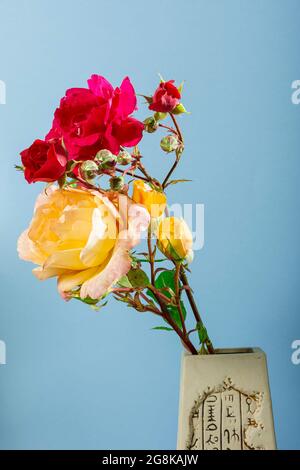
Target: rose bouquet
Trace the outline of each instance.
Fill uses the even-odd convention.
[[[18,250],[20,258],[37,264],[32,273],[40,280],[57,277],[58,291],[65,300],[77,299],[95,308],[105,307],[109,295],[140,312],[150,312],[163,320],[156,329],[175,331],[186,349],[193,354],[215,352],[201,318],[188,280],[189,266],[193,256],[193,240],[191,231],[183,219],[168,215],[167,194],[168,186],[185,181],[172,179],[184,152],[184,139],[178,123],[178,116],[187,113],[181,101],[182,86],[176,87],[173,81],[161,81],[153,96],[141,95],[152,115],[141,122],[132,116],[137,107],[137,96],[128,77],[116,89],[102,76],[92,75],[86,88],[74,88],[67,90],[54,114],[52,128],[43,140],[35,140],[31,146],[20,153],[22,164],[15,167],[23,172],[27,183],[45,182],[46,186],[37,199],[32,220],[27,230],[22,233],[18,241]],[[159,129],[164,133],[160,143],[161,151],[175,155],[171,167],[161,182],[147,170],[139,145],[145,132],[152,134]],[[189,330],[186,325],[187,303],[194,317],[194,327]]]

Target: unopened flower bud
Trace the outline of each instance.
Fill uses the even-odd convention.
[[[145,130],[146,132],[151,133],[155,132],[157,130],[158,126],[158,124],[156,120],[152,115],[151,117],[149,117],[144,120]]]
[[[161,220],[157,230],[158,247],[163,254],[170,259],[176,261],[183,261],[190,263],[193,258],[193,236],[188,226],[184,220],[174,217],[168,217]]]
[[[113,176],[115,177],[111,177],[109,181],[110,185],[110,188],[115,191],[117,191],[121,190],[124,186],[124,177],[120,176]]]
[[[168,152],[168,153],[171,152],[175,151],[179,146],[179,142],[176,136],[172,135],[167,135],[161,139],[160,145],[163,151]]]
[[[107,159],[108,158],[112,157],[113,155],[110,151],[106,149],[101,149],[103,150],[98,151],[95,157],[95,161],[100,162]]]
[[[92,160],[87,160],[83,162],[80,167],[81,174],[83,175],[84,179],[89,180],[95,178],[96,175],[97,177],[98,169],[98,165]]]
[[[132,157],[130,153],[125,150],[121,150],[123,151],[120,151],[117,157],[117,163],[121,165],[127,165],[132,161]]]
[[[104,170],[111,169],[115,166],[117,159],[117,157],[108,150],[104,149],[102,150],[101,150],[96,154],[95,159],[99,165],[100,169]]]

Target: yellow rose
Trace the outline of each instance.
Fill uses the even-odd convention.
[[[168,217],[161,220],[157,230],[158,246],[161,252],[168,258],[176,261],[185,260],[190,263],[193,258],[193,239],[192,234],[188,226],[184,220],[174,217]]]
[[[18,251],[21,258],[40,265],[32,271],[38,279],[42,280],[52,277],[58,277],[58,289],[63,298],[68,298],[71,291],[80,286],[80,296],[84,298],[89,297],[95,299],[99,298],[104,294],[124,275],[128,272],[131,266],[129,251],[140,241],[141,231],[147,229],[150,219],[147,210],[142,206],[133,203],[130,199],[123,195],[112,201],[97,191],[91,191],[71,188],[59,189],[52,185],[38,197],[35,208],[33,218],[28,229],[21,235],[18,241]]]
[[[142,180],[134,180],[133,185],[133,195],[132,197],[135,202],[143,205],[146,207],[152,218],[156,218],[161,216],[165,209],[166,205],[166,196],[164,192],[153,189],[151,186]]]

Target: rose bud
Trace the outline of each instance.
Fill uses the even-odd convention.
[[[163,254],[168,258],[175,261],[182,261],[191,262],[193,258],[193,241],[192,234],[188,226],[184,220],[174,217],[169,217],[162,219],[157,229],[158,247]]]
[[[127,165],[132,162],[132,157],[130,153],[125,150],[121,150],[123,151],[120,151],[117,157],[117,163],[121,165]]]
[[[115,165],[117,161],[117,157],[108,150],[104,149],[98,152],[95,157],[95,161],[99,164],[100,169],[107,170],[114,168]]]
[[[176,136],[172,135],[167,135],[161,139],[160,145],[163,151],[167,152],[168,153],[175,151],[179,146],[179,142]]]
[[[166,82],[161,82],[154,94],[152,99],[152,103],[149,105],[149,109],[157,112],[164,113],[171,112],[179,103],[181,96],[180,92],[173,84],[175,80],[171,80]]]
[[[88,181],[96,177],[98,173],[98,165],[92,160],[87,160],[82,163],[80,167],[80,172],[84,179]]]
[[[158,124],[156,120],[152,115],[151,117],[149,117],[144,120],[145,130],[146,132],[151,133],[155,132],[158,128]]]
[[[120,176],[113,176],[115,177],[111,177],[109,181],[110,187],[113,191],[118,191],[122,189],[123,189],[124,185],[124,177]]]
[[[106,149],[101,149],[103,150],[98,151],[95,157],[95,161],[100,162],[100,163],[108,158],[112,158],[113,156],[112,152]]]
[[[20,153],[23,166],[24,166],[24,172],[25,178],[28,183],[41,182],[53,182],[62,177],[66,170],[67,160],[66,152],[60,143],[56,142],[47,142],[38,139],[34,141],[32,145],[27,149],[24,150]]]
[[[163,191],[154,189],[148,184],[142,180],[134,180],[133,185],[133,192],[132,199],[137,203],[144,205],[147,209],[153,219],[159,217],[163,214],[166,206],[166,196]]]

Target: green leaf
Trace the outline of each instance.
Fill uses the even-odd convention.
[[[186,182],[190,182],[193,180],[187,179],[177,179],[169,181],[167,185],[165,187],[169,186],[170,185],[174,185],[180,183]]]
[[[79,297],[81,296],[76,294],[71,297],[82,302],[92,307],[93,309],[98,310],[102,307],[104,307],[107,303],[107,301],[105,302],[101,305],[98,304],[101,299],[93,299],[89,297],[83,298]]]
[[[82,302],[89,305],[96,305],[98,303],[99,299],[92,299],[88,297],[85,298],[77,297],[78,296],[74,297],[73,298]]]
[[[125,275],[123,276],[118,280],[117,285],[120,287],[130,287],[128,288],[132,287],[132,285],[129,280],[127,276]]]
[[[143,270],[139,268],[135,269],[132,268],[127,274],[127,277],[130,283],[133,287],[146,287],[150,283],[149,279],[147,275]]]
[[[169,331],[173,331],[173,329],[169,327],[161,326],[156,326],[158,327],[153,327],[152,330],[158,330]]]
[[[175,296],[176,287],[175,286],[175,270],[167,270],[160,273],[156,280],[155,285],[156,288],[161,289],[163,294],[170,299]],[[182,329],[182,324],[181,320],[180,313],[177,307],[173,305],[168,305],[167,308],[174,322]],[[187,313],[183,301],[180,302],[181,308],[184,319],[185,319]],[[157,302],[156,297],[151,293],[152,295],[148,294]]]
[[[162,272],[161,272],[157,278],[155,283],[155,287],[159,289],[166,288],[170,288],[173,292],[175,296],[175,270],[167,270]],[[170,298],[171,298],[171,294],[170,294],[163,292]]]
[[[153,292],[149,289],[148,288],[146,292],[147,296],[148,296],[153,299],[156,303],[158,303],[157,300],[157,299]]]
[[[197,323],[197,330],[200,343],[205,343],[208,338],[207,330],[206,330],[205,326],[199,323]]]
[[[180,328],[182,328],[182,324],[180,314],[178,308],[175,306],[169,305],[167,308],[173,320],[177,325]],[[185,320],[186,316],[186,310],[184,305],[182,301],[181,302],[181,308],[184,320]]]

